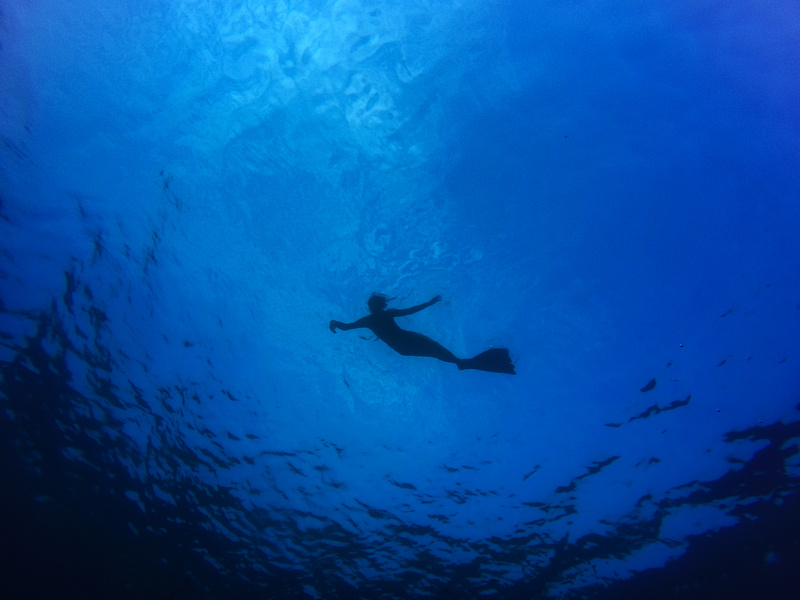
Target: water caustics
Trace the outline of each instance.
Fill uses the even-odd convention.
[[[702,597],[738,586],[774,598],[790,598],[798,529],[800,277],[797,84],[790,74],[797,33],[781,19],[782,2],[730,12],[711,3],[662,7],[654,3],[446,2],[49,2],[0,10],[0,240],[0,436],[5,477],[3,537],[14,551],[0,573],[16,593],[49,598],[64,581],[87,597],[174,598],[573,598]],[[365,301],[376,289],[387,294],[399,329],[429,333],[437,349],[423,352],[383,329],[362,329],[333,337],[365,313]]]

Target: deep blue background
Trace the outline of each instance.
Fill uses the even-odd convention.
[[[798,18],[791,2],[296,2],[50,2],[0,8],[0,292],[0,438],[2,442],[2,576],[12,597],[227,598],[711,598],[796,598],[798,547],[800,265]],[[430,359],[402,357],[358,331],[330,334],[328,320],[355,321],[372,291],[387,293],[399,308],[442,294],[444,302],[403,320],[400,326],[428,334],[462,357],[494,345],[511,348],[518,376],[466,371]]]

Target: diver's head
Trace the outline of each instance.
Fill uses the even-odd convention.
[[[387,302],[386,296],[377,293],[373,293],[368,300],[367,304],[371,313],[376,313],[382,311],[386,308]]]

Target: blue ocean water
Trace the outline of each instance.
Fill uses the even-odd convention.
[[[0,6],[0,438],[2,462],[0,573],[8,598],[242,599],[505,598],[797,598],[800,586],[800,223],[800,17],[789,0],[750,1],[286,1],[20,0]],[[490,347],[509,347],[517,375],[464,371],[430,358],[400,356],[365,330],[329,332],[330,319],[351,322],[367,314],[366,300],[373,291],[389,295],[391,308],[411,307],[440,294],[444,301],[398,321],[466,358]]]

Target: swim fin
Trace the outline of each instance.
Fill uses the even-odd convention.
[[[499,373],[516,374],[514,365],[512,364],[508,349],[504,348],[492,348],[483,352],[472,358],[463,360],[457,365],[460,370],[472,369]]]

